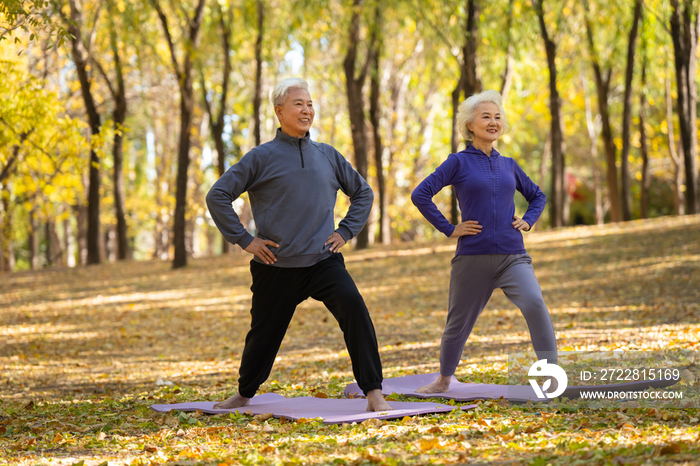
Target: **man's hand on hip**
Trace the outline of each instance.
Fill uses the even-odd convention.
[[[253,240],[244,250],[249,253],[254,255],[263,261],[266,265],[271,265],[277,261],[277,259],[267,246],[277,247],[278,249],[279,245],[273,241],[259,238],[260,237],[255,237]]]
[[[340,234],[334,231],[326,240],[325,245],[330,245],[330,251],[334,253],[338,252],[340,248],[344,246],[346,242]]]

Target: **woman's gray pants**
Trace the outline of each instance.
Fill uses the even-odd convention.
[[[440,372],[444,377],[453,375],[459,363],[466,342],[479,316],[496,288],[501,288],[507,298],[520,309],[527,323],[533,347],[539,359],[547,358],[549,363],[556,363],[556,342],[553,325],[538,282],[535,276],[531,258],[528,253],[508,255],[461,255],[453,257],[449,293],[449,306],[446,324],[441,343],[440,360]]]

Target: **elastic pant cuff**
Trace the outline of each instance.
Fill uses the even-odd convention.
[[[375,383],[371,383],[367,384],[362,387],[362,390],[365,396],[367,396],[368,392],[377,389],[381,390],[382,388],[382,384],[381,382],[377,382]]]
[[[256,392],[255,391],[247,393],[240,389],[240,386],[239,388],[239,394],[244,397],[249,398],[253,398]]]

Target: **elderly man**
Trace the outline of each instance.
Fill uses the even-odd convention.
[[[247,335],[240,367],[239,393],[213,407],[223,409],[246,406],[270,373],[281,343],[297,306],[309,297],[322,301],[336,319],[343,332],[356,380],[368,399],[367,411],[382,411],[391,409],[381,394],[382,370],[374,328],[366,306],[354,282],[346,270],[340,249],[361,230],[368,218],[373,200],[371,187],[332,146],[311,141],[309,133],[314,117],[314,110],[307,83],[303,79],[291,78],[283,81],[274,88],[272,98],[276,115],[280,123],[275,139],[251,150],[213,185],[206,198],[212,217],[225,238],[254,256],[250,264],[252,279],[251,327]],[[248,193],[259,236],[252,237],[239,221],[231,203],[244,192]],[[335,229],[334,210],[338,188],[350,197],[351,205],[345,217]]]

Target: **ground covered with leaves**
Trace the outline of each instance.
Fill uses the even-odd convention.
[[[548,410],[537,404],[510,405],[502,401],[484,401],[471,411],[329,427],[316,420],[285,421],[240,415],[160,414],[150,410],[150,404],[223,399],[235,393],[238,365],[249,321],[250,292],[249,255],[237,253],[228,256],[193,260],[186,269],[174,271],[163,261],[138,262],[0,275],[0,464],[25,465],[210,464],[520,464],[695,464],[700,454],[700,413],[697,408],[679,409],[619,404],[596,409],[575,403]],[[526,242],[555,325],[560,350],[698,351],[700,340],[700,216],[665,218],[600,227],[582,227],[526,234]],[[386,377],[438,371],[439,341],[446,314],[449,267],[455,244],[447,240],[437,243],[416,243],[345,253],[346,263],[367,302],[376,327]],[[352,378],[350,362],[335,321],[320,303],[310,300],[298,307],[272,374],[260,392],[274,391],[288,397],[309,395],[339,397]],[[506,383],[508,354],[530,348],[525,320],[500,291],[496,291],[468,343],[456,377],[465,382]]]

